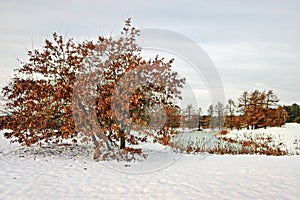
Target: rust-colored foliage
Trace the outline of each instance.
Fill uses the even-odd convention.
[[[130,134],[131,129],[141,130],[141,127],[147,127],[151,122],[149,115],[153,106],[157,105],[172,106],[172,101],[177,98],[180,98],[180,91],[177,89],[183,86],[185,80],[178,78],[178,74],[172,71],[171,67],[173,60],[167,62],[157,56],[152,60],[145,60],[140,56],[141,49],[136,43],[136,39],[140,31],[131,26],[131,21],[128,19],[119,39],[111,39],[113,38],[104,39],[95,45],[96,46],[89,55],[89,61],[93,61],[97,60],[97,65],[94,65],[96,69],[93,73],[88,73],[89,79],[94,76],[93,80],[99,80],[96,85],[96,93],[95,97],[97,121],[100,123],[91,125],[93,131],[92,135],[105,140],[107,147],[120,141],[120,148],[125,148],[125,141],[131,144],[137,144],[139,140],[142,142],[147,140],[147,134],[134,135]],[[80,94],[80,100],[84,99],[90,91],[86,83],[81,81],[83,90]],[[81,115],[85,113],[78,112],[78,116],[83,124],[88,124],[93,120]],[[92,131],[86,131],[85,135],[89,135]],[[93,102],[84,104],[92,106]],[[99,61],[99,56],[102,58],[107,58]],[[90,87],[93,88],[93,81]],[[94,141],[98,138],[93,137]],[[85,76],[82,80],[86,80]]]
[[[221,135],[225,135],[228,134],[228,130],[221,130],[220,133]]]
[[[28,51],[29,58],[27,62],[22,62],[22,67],[16,70],[16,73],[9,85],[3,88],[3,94],[8,100],[6,107],[10,112],[9,121],[1,128],[9,129],[13,131],[5,133],[5,136],[21,143],[28,145],[36,143],[43,140],[47,142],[53,139],[57,142],[61,139],[72,138],[77,134],[74,128],[74,123],[70,105],[71,105],[73,86],[75,78],[75,72],[80,68],[81,64],[85,57],[83,52],[90,50],[89,43],[75,44],[72,39],[66,41],[55,33],[53,35],[53,41],[45,40],[45,44],[41,50]]]
[[[234,109],[235,105],[232,100],[228,101],[227,110],[227,115],[225,119],[226,121],[226,127],[233,129],[232,128],[234,127],[238,129],[245,127],[255,129],[263,127],[266,128],[266,127],[281,126],[286,122],[287,117],[287,113],[282,106],[276,106],[279,100],[276,94],[271,90],[267,91],[262,91],[254,90],[253,92],[249,92],[245,91],[238,100],[239,100],[238,108],[239,116],[234,115]]]

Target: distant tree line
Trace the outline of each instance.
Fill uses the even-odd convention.
[[[196,110],[190,104],[183,113],[182,119],[182,126],[190,128],[194,128],[198,127],[215,129],[215,128],[220,130],[225,127],[232,129],[234,128],[239,129],[245,128],[250,129],[264,128],[284,125],[286,122],[290,122],[300,120],[300,109],[298,105],[294,104],[291,106],[282,106],[278,105],[279,99],[273,90],[265,91],[253,90],[255,91],[244,91],[236,102],[231,99],[228,100],[226,106],[219,102],[215,105],[210,105],[207,111],[207,115],[201,115],[200,111],[196,114]]]

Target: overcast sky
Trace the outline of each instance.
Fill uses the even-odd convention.
[[[236,99],[244,90],[265,89],[273,89],[278,95],[282,104],[300,103],[300,82],[299,78],[300,66],[300,1],[282,0],[255,0],[243,1],[239,0],[213,1],[164,1],[160,0],[144,1],[139,0],[123,1],[102,0],[92,1],[73,0],[49,1],[31,0],[21,1],[12,0],[0,2],[0,54],[1,62],[0,85],[5,85],[13,73],[13,69],[19,66],[17,59],[26,60],[26,49],[38,48],[42,45],[45,38],[50,38],[52,33],[56,32],[78,40],[95,38],[99,35],[118,34],[123,26],[123,20],[128,17],[132,17],[134,25],[140,28],[152,27],[173,30],[190,38],[199,44],[207,53],[214,63],[222,79],[226,97]]]

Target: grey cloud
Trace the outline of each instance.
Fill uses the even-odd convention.
[[[26,47],[31,49],[31,41],[38,48],[46,37],[50,37],[52,32],[56,31],[76,39],[94,38],[99,34],[118,34],[123,24],[123,20],[128,17],[132,17],[134,24],[141,28],[152,27],[169,29],[185,35],[202,45],[214,62],[220,73],[224,83],[225,91],[234,96],[239,95],[240,91],[244,89],[258,87],[270,87],[278,92],[284,102],[300,101],[300,90],[298,74],[300,62],[299,55],[300,47],[300,2],[295,0],[276,0],[272,1],[264,0],[248,0],[244,1],[234,0],[224,1],[218,0],[204,1],[162,1],[158,0],[150,1],[129,0],[123,1],[81,1],[77,0],[47,1],[20,1],[0,1],[0,68],[2,73],[0,82],[2,86],[7,80],[6,74],[12,74],[12,68],[16,67],[16,58],[26,59]]]

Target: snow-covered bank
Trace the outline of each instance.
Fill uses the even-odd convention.
[[[300,155],[300,124],[289,123],[281,127],[262,128],[254,130],[248,130],[244,129],[240,130],[232,130],[227,134],[219,134],[220,131],[209,131],[187,132],[175,135],[171,138],[171,142],[178,148],[192,152],[195,151],[216,153],[217,154],[249,154],[284,155]]]
[[[71,148],[60,147],[59,152],[65,148],[65,153],[33,151],[24,153],[22,147],[16,144],[11,144],[0,135],[0,199],[134,199],[138,198],[151,199],[300,199],[300,156],[273,156],[251,155],[234,155],[180,154],[172,154],[166,149],[161,149],[156,156],[139,163],[95,162],[84,148]],[[292,140],[299,130],[292,125],[284,127],[287,132],[282,134],[288,134]],[[32,152],[37,152],[33,156]]]
[[[1,156],[0,162],[1,166],[1,170],[0,199],[100,199],[131,199],[135,198],[156,199],[199,199],[203,198],[224,199],[298,199],[300,196],[300,173],[299,169],[300,157],[296,156],[273,157],[261,156],[209,156],[204,159],[195,155],[184,155],[182,158],[169,167],[151,173],[139,174],[126,173],[111,169],[99,163],[89,160],[82,159],[78,160],[65,160],[56,158],[35,160],[15,157],[11,158]]]
[[[300,124],[292,123],[288,123],[280,127],[271,127],[266,129],[260,128],[262,129],[252,130],[239,130],[241,131],[234,130],[230,132],[227,136],[227,137],[232,138],[239,136],[237,137],[242,137],[245,135],[258,135],[262,136],[265,135],[269,135],[273,136],[274,141],[274,145],[283,144],[287,147],[288,151],[292,154],[297,154],[298,150],[300,150]]]

